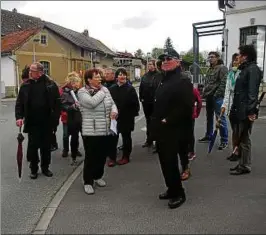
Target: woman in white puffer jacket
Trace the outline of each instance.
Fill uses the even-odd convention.
[[[94,190],[93,186],[95,182],[99,187],[104,187],[107,183],[102,179],[104,172],[104,168],[108,151],[108,142],[110,133],[110,127],[111,119],[115,119],[118,113],[117,108],[110,94],[109,90],[101,85],[101,71],[97,69],[90,69],[85,72],[84,79],[86,84],[85,87],[81,88],[78,93],[78,97],[82,119],[82,135],[85,154],[84,167],[83,171],[84,189],[87,194],[93,194]]]

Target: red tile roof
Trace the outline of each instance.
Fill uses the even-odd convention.
[[[40,29],[35,28],[33,29],[29,29],[21,31],[19,31],[8,34],[1,38],[1,53],[7,53],[18,48],[24,44],[30,37],[38,33]]]

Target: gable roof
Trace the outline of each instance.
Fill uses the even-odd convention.
[[[88,36],[86,36],[82,33],[71,30],[55,24],[50,22],[43,21],[39,18],[19,13],[1,9],[1,35],[6,35],[13,32],[22,31],[29,29],[36,28],[41,28],[45,27],[50,30],[69,41],[75,45],[84,49],[91,51],[95,51],[102,54],[106,54],[111,56],[115,56],[116,54],[99,40]]]
[[[1,35],[6,35],[10,33],[18,31],[22,31],[31,28],[42,28],[44,24],[40,18],[35,17],[19,13],[1,9]]]
[[[28,39],[36,34],[41,30],[37,28],[33,28],[35,29],[29,29],[21,31],[10,33],[2,37],[1,42],[1,54],[9,53],[23,45]]]
[[[44,27],[45,27],[51,30],[62,37],[66,39],[72,43],[84,49],[91,51],[95,51],[103,54],[107,54],[113,56],[117,55],[99,40],[96,39],[89,36],[86,36],[82,33],[57,25],[53,23],[44,21]]]

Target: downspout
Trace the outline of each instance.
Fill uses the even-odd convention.
[[[8,56],[8,58],[12,60],[15,64],[16,68],[16,76],[17,90],[17,95],[18,95],[20,87],[19,84],[20,86],[19,81],[19,72],[17,60],[13,59],[12,57]],[[14,91],[16,95],[16,88],[14,88]]]

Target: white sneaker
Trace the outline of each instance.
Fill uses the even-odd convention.
[[[85,193],[90,194],[94,194],[94,190],[92,186],[93,185],[84,185],[84,189]]]
[[[97,179],[99,180],[95,180],[95,183],[100,187],[105,187],[106,186],[106,182],[102,179]]]

